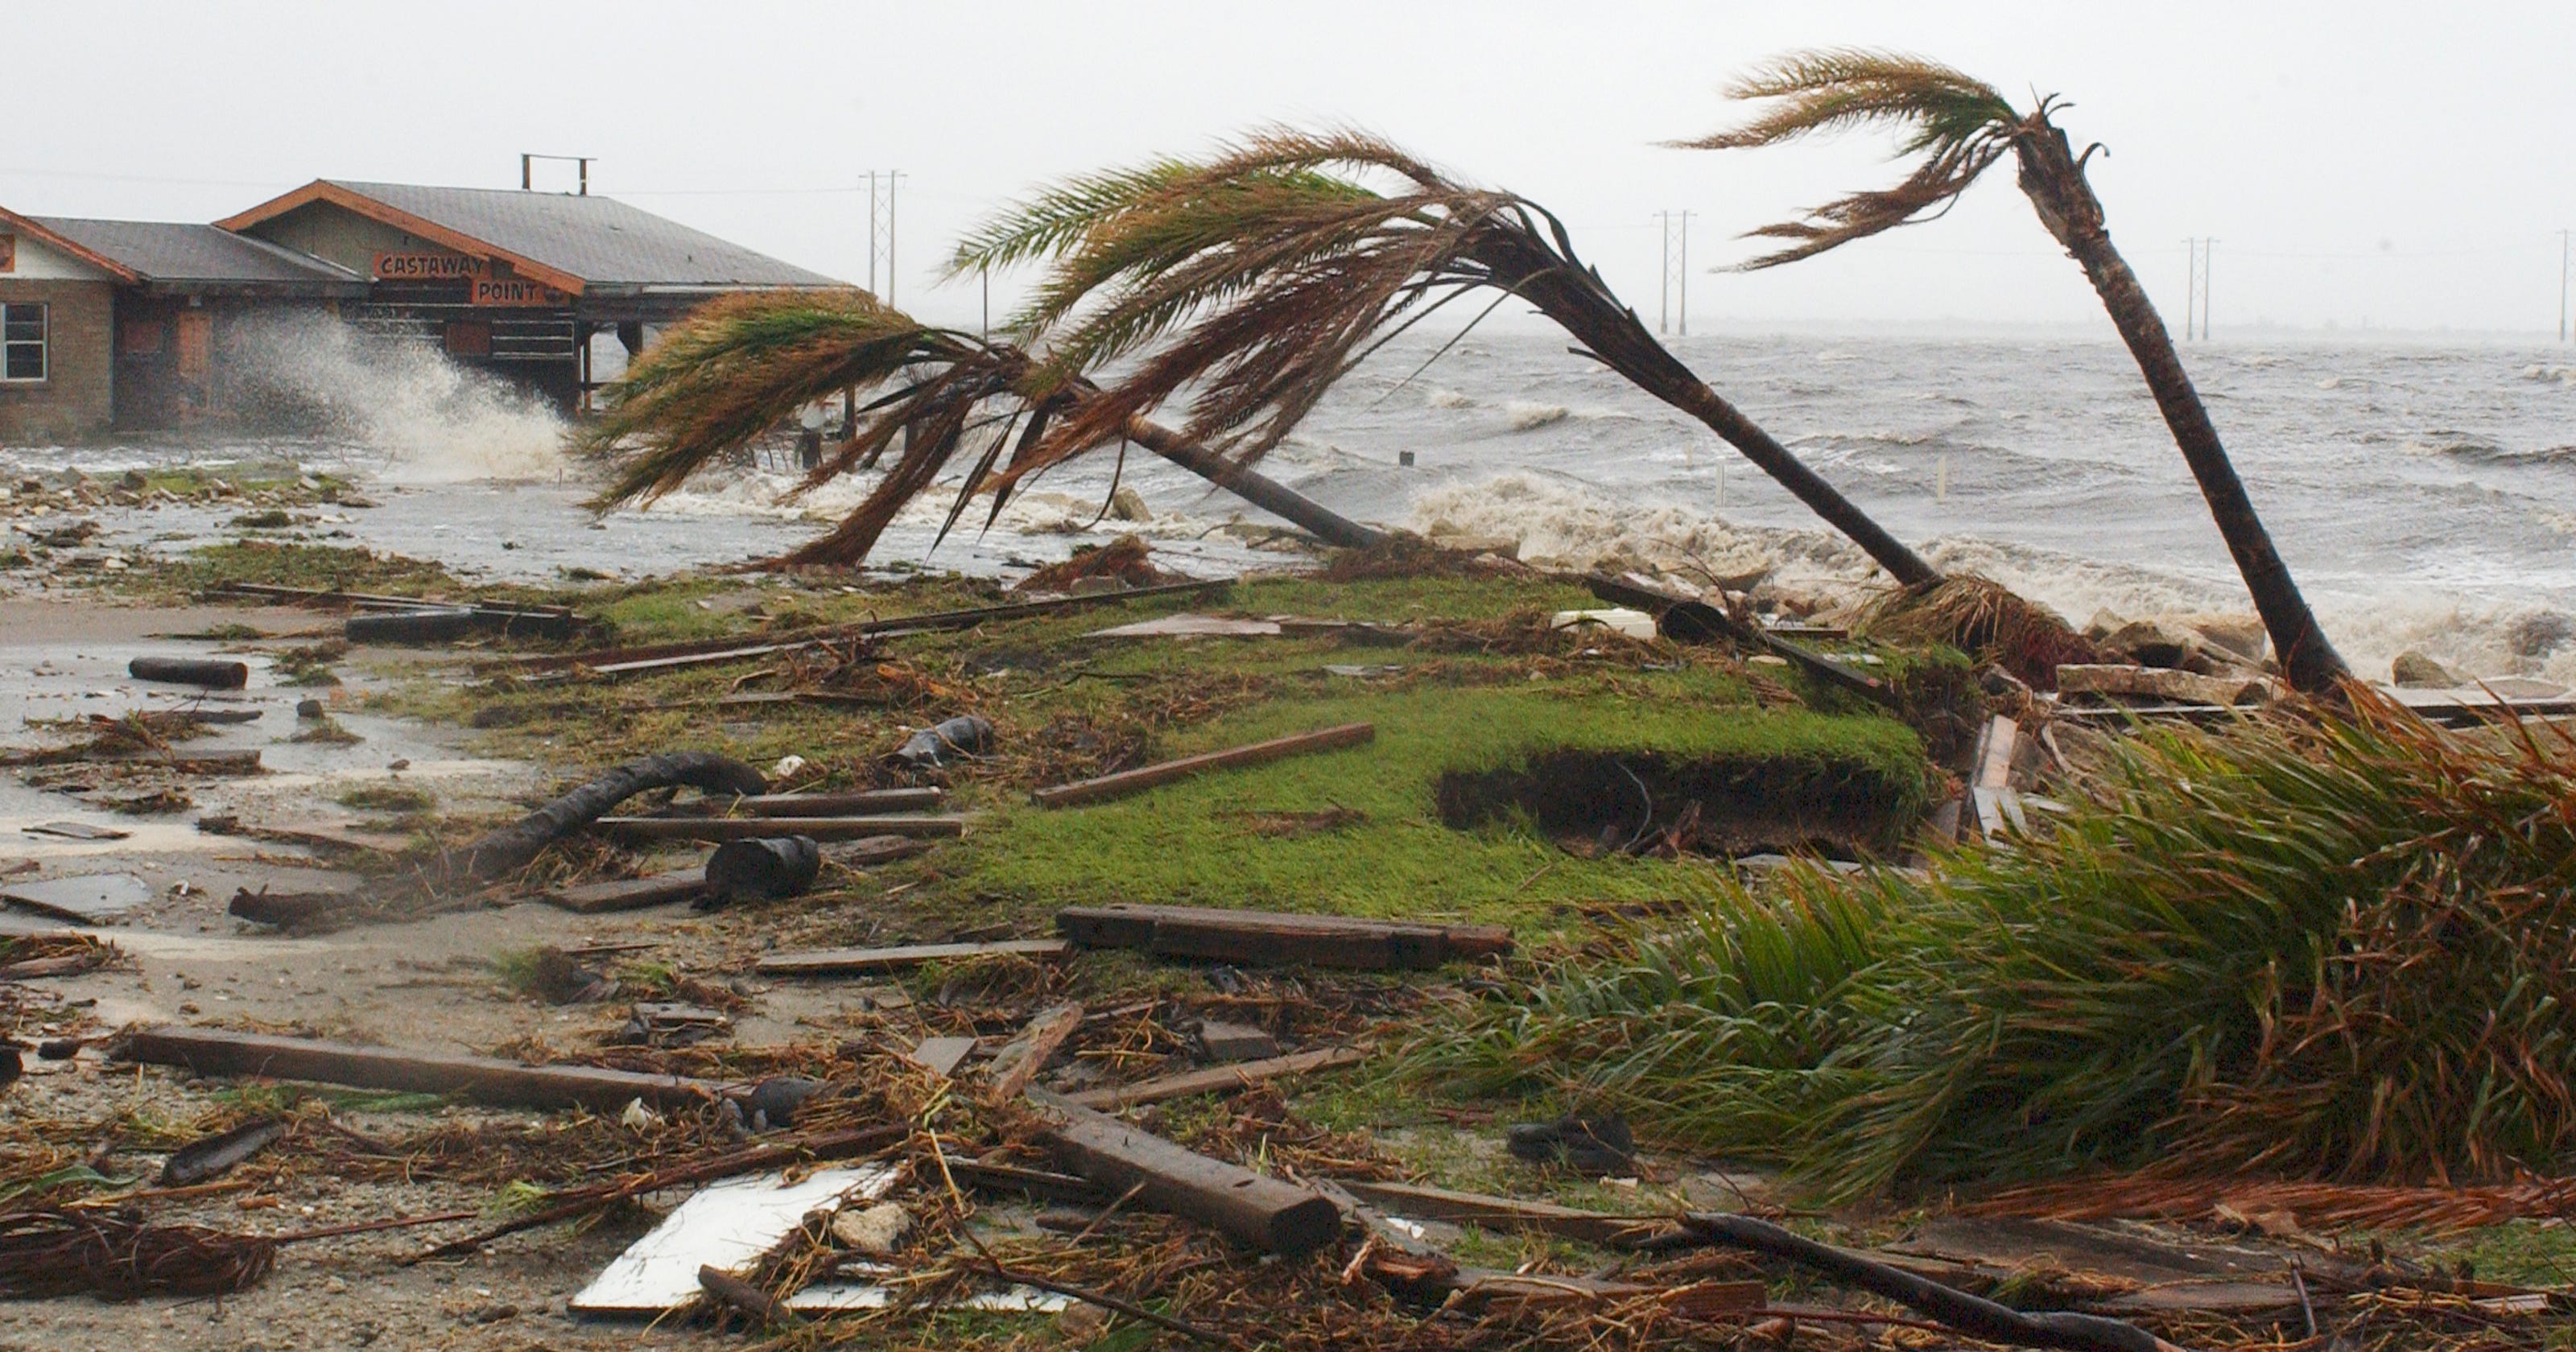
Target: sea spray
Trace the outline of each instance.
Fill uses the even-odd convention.
[[[553,480],[563,476],[563,419],[541,398],[494,376],[453,363],[432,344],[374,335],[319,313],[280,314],[251,319],[227,336],[229,373],[240,402],[262,411],[278,428],[318,434],[385,458],[379,474],[396,483],[445,483],[481,480]]]

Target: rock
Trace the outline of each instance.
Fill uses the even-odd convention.
[[[1622,1114],[1612,1113],[1600,1115],[1573,1114],[1553,1121],[1512,1125],[1506,1132],[1506,1147],[1514,1157],[1533,1164],[1561,1164],[1579,1173],[1598,1175],[1632,1173],[1636,1166],[1634,1137]]]
[[[2417,649],[2410,648],[2396,656],[2392,662],[2391,675],[2395,685],[2410,688],[2452,688],[2467,684],[2461,677],[2439,662]]]
[[[1248,1025],[1217,1020],[1202,1021],[1198,1031],[1198,1041],[1209,1060],[1219,1063],[1231,1063],[1271,1058],[1280,1055],[1279,1045],[1266,1031]]]
[[[2258,677],[2212,676],[2168,668],[2101,665],[2065,665],[2056,669],[2061,695],[2089,694],[2148,698],[2177,703],[2233,705],[2267,702],[2274,694],[2272,682]]]
[[[2099,644],[2110,652],[2131,658],[2144,666],[2205,672],[2211,668],[2204,641],[2191,629],[2159,617],[2129,621],[2106,635]]]
[[[2192,613],[2160,617],[2186,626],[2201,638],[2209,648],[2217,650],[2213,655],[2250,667],[2259,666],[2269,653],[2269,636],[2259,616],[2221,613]]]
[[[835,1214],[830,1223],[830,1232],[834,1240],[846,1248],[869,1256],[882,1258],[892,1256],[913,1224],[910,1213],[899,1204],[883,1202],[855,1211],[843,1210]]]
[[[1112,494],[1108,507],[1108,516],[1113,519],[1138,523],[1149,523],[1154,517],[1139,493],[1133,487],[1122,486]]]
[[[2505,632],[2506,642],[2516,655],[2528,658],[2546,657],[2576,636],[2576,619],[2556,612],[2540,612],[2517,619]]]

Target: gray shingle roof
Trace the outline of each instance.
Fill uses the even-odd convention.
[[[364,279],[337,265],[210,225],[46,217],[34,217],[39,225],[155,281],[217,283],[362,283]]]
[[[513,190],[453,188],[330,180],[335,186],[582,279],[587,284],[613,286],[835,286],[835,281],[608,198]]]

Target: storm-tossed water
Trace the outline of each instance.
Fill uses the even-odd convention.
[[[2349,658],[2371,675],[2410,645],[2478,673],[2576,676],[2576,356],[2566,347],[2226,344],[2194,346],[2185,358],[2276,542]],[[2124,350],[2106,341],[1719,336],[1672,340],[1682,358],[1866,510],[1945,568],[1984,571],[2083,622],[2097,611],[2250,610],[2194,486]],[[1582,564],[1625,559],[1687,573],[1732,577],[1769,565],[1787,580],[1860,579],[1867,563],[1711,434],[1544,335],[1481,331],[1416,373],[1431,347],[1393,348],[1350,377],[1264,469],[1354,517],[1439,533],[1516,540],[1524,558]],[[504,577],[547,579],[574,565],[632,576],[774,553],[814,533],[865,493],[866,481],[831,485],[799,505],[779,502],[786,475],[727,474],[651,508],[595,518],[579,506],[583,475],[553,451],[559,429],[546,415],[433,371],[370,372],[370,384],[331,366],[339,403],[373,413],[330,441],[5,452],[20,470],[280,456],[367,475],[385,505],[331,524],[358,541]],[[1105,454],[1044,479],[985,532],[980,504],[926,562],[971,571],[1010,571],[1133,527],[1094,520],[1114,469]],[[1285,561],[1221,530],[1241,505],[1153,458],[1131,452],[1122,472],[1158,514],[1142,531],[1186,569],[1210,575]],[[110,527],[172,549],[223,527],[166,511]],[[908,513],[879,556],[923,560],[945,504]]]

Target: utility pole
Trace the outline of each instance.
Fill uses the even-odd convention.
[[[903,171],[872,171],[867,172],[869,204],[868,209],[868,242],[869,254],[868,289],[890,307],[894,302],[896,243],[896,193]],[[883,263],[883,289],[879,290],[881,258]]]
[[[1659,333],[1674,331],[1672,321],[1677,319],[1679,335],[1687,336],[1687,235],[1690,210],[1673,211],[1668,210],[1657,213],[1662,229],[1662,247],[1663,281],[1659,296]]]
[[[2186,296],[2186,321],[2184,337],[2188,341],[2196,336],[2205,341],[2209,336],[2209,283],[2214,237],[2190,237],[2185,240],[2190,256]]]

